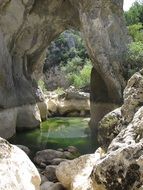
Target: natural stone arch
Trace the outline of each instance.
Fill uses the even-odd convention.
[[[44,54],[44,52],[48,44],[58,35],[65,30],[71,28],[78,28],[82,33],[85,40],[88,51],[93,63],[94,71],[99,76],[102,85],[104,83],[107,95],[107,102],[116,104],[121,102],[122,98],[122,91],[125,85],[123,74],[124,70],[123,63],[123,55],[126,49],[126,44],[127,40],[126,35],[126,30],[124,25],[122,5],[123,7],[123,1],[111,0],[87,0],[89,1],[83,0],[54,0],[52,1],[48,0],[4,0],[0,2],[0,23],[1,27],[0,32],[0,80],[0,106],[1,110],[19,106],[27,104],[35,104],[38,99],[36,92],[37,86],[34,80],[34,71],[37,67]],[[92,82],[91,97],[91,128],[95,128],[99,119],[98,117],[96,122],[94,119],[95,113],[94,106],[98,99],[94,93],[94,89],[98,90],[102,92],[102,86],[100,85],[96,89],[96,77],[91,77]],[[100,100],[101,104],[104,100],[102,97]]]

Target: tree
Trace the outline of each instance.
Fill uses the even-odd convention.
[[[139,0],[141,1],[136,1],[129,10],[130,11],[128,11],[124,13],[127,25],[127,26],[135,24],[138,24],[139,22],[143,24],[143,0]]]

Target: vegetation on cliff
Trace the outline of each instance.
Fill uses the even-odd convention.
[[[90,79],[91,66],[91,62],[87,53],[84,42],[81,36],[81,33],[77,31],[71,30],[69,30],[64,32],[54,41],[51,44],[48,48],[47,55],[45,62],[43,71],[45,72],[43,73],[47,72],[57,66],[59,70],[68,82],[68,85],[72,85],[78,88],[84,87],[89,85]],[[47,87],[48,89],[48,84]]]
[[[125,17],[127,26],[128,26],[129,35],[131,36],[132,40],[132,41],[129,45],[127,57],[127,63],[129,74],[128,72],[129,77],[135,73],[135,72],[140,70],[143,66],[143,1],[136,1],[130,9],[129,11],[125,12]]]

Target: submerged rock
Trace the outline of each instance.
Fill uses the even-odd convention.
[[[10,144],[5,140],[1,138],[0,139],[0,177],[1,175],[0,184],[0,189],[3,190],[40,190],[40,184],[41,182],[39,174],[36,168],[25,153],[20,149],[16,146]]]

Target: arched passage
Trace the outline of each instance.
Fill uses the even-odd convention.
[[[92,0],[88,1],[64,0],[54,1],[44,0],[30,0],[26,1],[20,0],[10,0],[12,1],[3,0],[0,4],[0,13],[1,17],[0,22],[1,27],[0,32],[0,41],[1,45],[0,54],[0,102],[1,114],[0,119],[2,120],[3,117],[2,112],[8,109],[25,105],[34,105],[38,99],[36,91],[37,86],[34,81],[34,70],[38,67],[47,46],[55,37],[65,30],[71,28],[77,28],[81,31],[86,42],[87,49],[92,60],[94,69],[101,80],[101,84],[104,84],[106,90],[104,91],[108,94],[107,102],[117,104],[121,102],[122,98],[122,91],[125,85],[123,74],[124,73],[123,56],[126,49],[126,44],[127,40],[126,35],[126,30],[124,25],[122,5],[123,7],[123,1],[103,0],[98,1]],[[92,117],[91,120],[91,128],[95,128],[97,123],[94,118],[95,112],[93,108],[97,100],[94,96],[94,87],[96,90],[96,77],[92,77],[92,102],[94,103],[91,108]],[[17,118],[21,118],[20,114],[24,115],[27,110],[20,112],[18,108]],[[98,91],[102,92],[103,86],[98,85]],[[15,119],[15,123],[12,125],[17,125],[17,119]],[[19,126],[21,121],[20,119],[19,119]],[[100,98],[102,103],[103,98]]]

